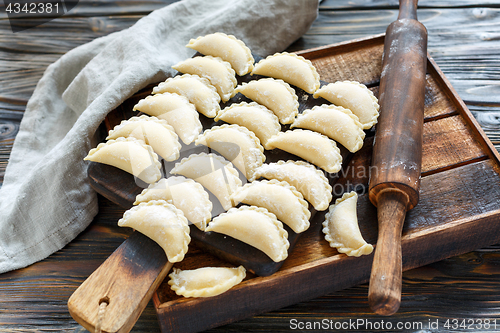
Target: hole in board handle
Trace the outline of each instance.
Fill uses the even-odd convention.
[[[99,300],[99,306],[100,306],[104,303],[106,306],[109,305],[110,301],[109,297],[107,296],[104,297]]]

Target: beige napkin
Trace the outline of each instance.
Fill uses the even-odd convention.
[[[96,195],[90,187],[86,175],[87,164],[83,159],[91,147],[91,138],[106,114],[139,89],[173,75],[172,65],[193,55],[194,51],[185,47],[190,38],[218,31],[234,35],[245,42],[255,54],[266,55],[283,50],[307,31],[317,15],[318,0],[291,1],[287,0],[185,0],[155,11],[143,18],[130,28],[98,39],[72,50],[48,67],[28,103],[11,155],[0,194],[0,273],[26,266],[44,258],[63,247],[87,227],[98,211]]]

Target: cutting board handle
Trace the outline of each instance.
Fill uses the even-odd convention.
[[[126,333],[130,331],[151,298],[153,293],[171,269],[172,265],[167,259],[164,250],[153,241],[138,232],[134,232],[128,239],[124,241],[102,265],[87,278],[73,294],[68,301],[68,309],[73,318],[85,328],[91,332],[99,331],[109,333]]]

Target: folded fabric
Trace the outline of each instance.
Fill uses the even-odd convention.
[[[0,273],[27,266],[48,256],[63,247],[87,227],[98,211],[97,199],[87,180],[87,164],[83,159],[92,146],[91,140],[96,130],[107,114],[135,92],[151,83],[161,81],[174,74],[172,65],[193,55],[194,51],[185,47],[189,39],[218,31],[233,35],[242,40],[257,54],[264,56],[283,50],[307,31],[317,15],[318,0],[289,1],[285,0],[210,0],[184,0],[152,12],[128,29],[95,40],[69,52],[47,68],[29,101],[13,147],[0,193]]]

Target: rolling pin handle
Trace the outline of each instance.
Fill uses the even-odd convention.
[[[399,3],[399,11],[398,20],[403,19],[410,19],[417,20],[417,6],[418,0],[400,0]]]
[[[379,228],[378,239],[372,267],[369,287],[368,298],[370,308],[376,313],[380,315],[388,316],[397,312],[401,303],[402,273],[401,235],[406,213],[408,208],[409,198],[405,192],[395,189],[387,189],[380,192],[378,198],[378,212]]]

